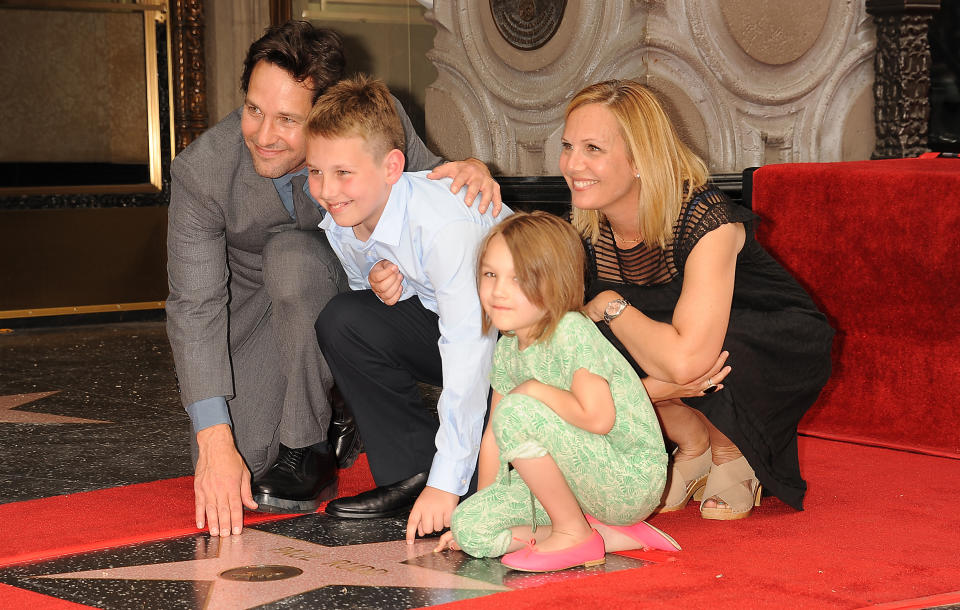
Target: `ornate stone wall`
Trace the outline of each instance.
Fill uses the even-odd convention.
[[[788,161],[831,161],[869,158],[874,146],[873,93],[874,26],[861,1],[833,0],[606,0],[601,2],[450,0],[436,3],[427,15],[438,31],[430,57],[440,76],[426,91],[428,140],[446,158],[475,156],[493,164],[505,175],[555,175],[565,102],[583,86],[607,78],[634,78],[646,83],[660,95],[686,141],[707,159],[712,173],[737,172],[745,167]],[[566,5],[557,32],[539,48],[524,51],[505,40],[491,5],[515,11],[511,19],[533,21],[552,4]]]

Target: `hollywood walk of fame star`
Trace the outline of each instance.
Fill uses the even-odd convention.
[[[249,528],[242,535],[219,539],[218,557],[175,562],[45,575],[36,578],[53,579],[110,579],[207,581],[212,583],[204,599],[197,604],[205,609],[248,607],[269,603],[327,586],[405,587],[439,589],[482,590],[490,593],[509,590],[505,587],[474,579],[437,571],[406,562],[431,553],[436,544],[436,540],[421,540],[412,545],[399,541],[331,547]]]
[[[45,424],[86,423],[105,424],[110,422],[81,418],[14,410],[15,408],[58,393],[59,391],[6,395],[0,395],[0,423]]]

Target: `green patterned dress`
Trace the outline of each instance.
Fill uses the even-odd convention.
[[[500,468],[495,482],[462,502],[453,513],[451,530],[459,546],[470,555],[496,557],[505,553],[512,539],[511,526],[549,524],[548,516],[516,471],[507,468],[510,460],[552,455],[585,513],[612,525],[630,525],[646,518],[660,502],[665,483],[667,459],[660,427],[653,408],[637,374],[621,354],[603,336],[592,321],[581,313],[567,312],[550,338],[519,351],[516,336],[503,336],[497,344],[491,375],[492,388],[503,396],[492,415],[492,424],[500,455]],[[582,368],[602,377],[609,383],[616,410],[615,426],[605,435],[593,434],[566,422],[542,402],[522,394],[510,394],[511,390],[530,378],[569,391],[576,371]]]

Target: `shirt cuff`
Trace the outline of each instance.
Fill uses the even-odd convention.
[[[190,418],[193,428],[195,434],[200,431],[211,426],[221,424],[232,425],[225,397],[217,396],[197,401],[186,407],[187,414]]]
[[[427,485],[462,497],[466,493],[475,469],[475,462],[455,462],[436,454],[434,458],[428,478]]]

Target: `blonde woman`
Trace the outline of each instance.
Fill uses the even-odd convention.
[[[584,88],[568,105],[559,167],[571,191],[573,224],[585,240],[589,267],[586,312],[612,343],[626,355],[647,386],[666,437],[676,444],[661,511],[682,509],[692,496],[699,500],[702,518],[728,520],[746,517],[759,502],[762,488],[799,510],[807,487],[800,474],[796,442],[796,424],[817,397],[829,376],[832,329],[804,290],[753,238],[756,215],[733,202],[707,182],[706,165],[682,143],[654,95],[635,81],[607,81]],[[708,377],[699,396],[657,400],[659,383],[687,384],[709,370],[724,349],[732,369],[721,387]]]

